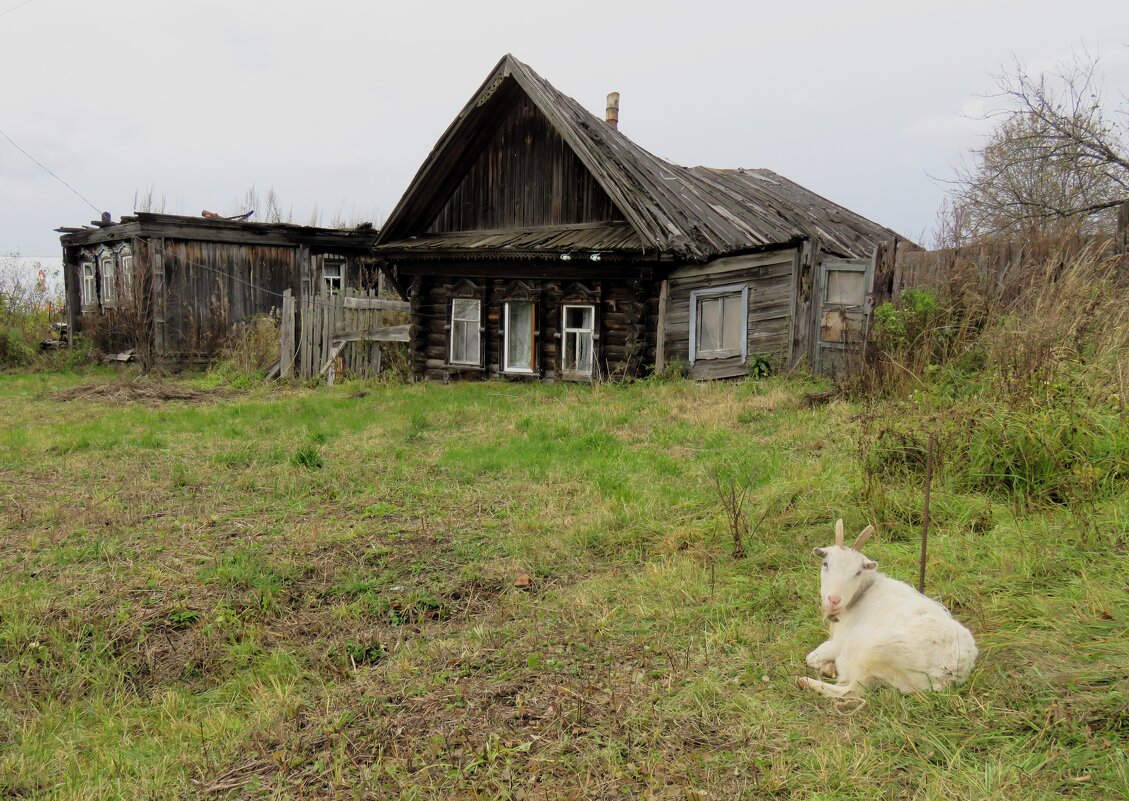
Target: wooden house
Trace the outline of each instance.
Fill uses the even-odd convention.
[[[178,365],[202,359],[239,323],[279,308],[286,289],[298,299],[366,284],[371,278],[371,248],[376,236],[375,229],[341,230],[276,223],[262,223],[140,212],[115,223],[105,219],[83,228],[61,228],[68,323],[71,331],[96,330],[117,349],[135,348],[145,351],[152,364]]]
[[[766,169],[683,168],[651,154],[619,132],[614,114],[600,120],[510,55],[503,58],[439,140],[382,229],[373,250],[412,305],[411,364],[415,376],[450,380],[488,376],[587,381],[598,375],[637,375],[677,360],[700,378],[742,376],[761,358],[782,367],[804,361],[818,367],[861,327],[876,245],[896,234]],[[611,95],[608,110],[617,109],[618,95]]]

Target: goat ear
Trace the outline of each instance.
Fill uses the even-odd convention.
[[[835,545],[841,547],[844,545],[844,524],[842,519],[837,519],[835,526]]]
[[[874,570],[877,566],[877,562],[868,559],[863,561],[862,565],[863,569],[870,570]]]
[[[814,556],[821,558],[826,557],[827,553],[826,549],[818,547],[815,547],[812,552]]]

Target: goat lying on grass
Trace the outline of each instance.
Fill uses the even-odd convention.
[[[806,656],[809,666],[827,675],[838,675],[837,685],[806,677],[799,678],[799,685],[832,698],[858,695],[861,689],[879,684],[891,685],[903,693],[939,689],[967,679],[978,653],[972,634],[939,603],[919,593],[909,585],[876,571],[877,564],[859,551],[874,529],[868,525],[850,549],[843,545],[843,520],[836,522],[836,545],[812,550],[823,559],[820,588],[823,609],[830,622],[831,637]]]

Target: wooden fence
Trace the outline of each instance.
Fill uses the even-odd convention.
[[[956,291],[972,290],[987,300],[1006,303],[1023,291],[1039,268],[1065,263],[1085,252],[1105,259],[1127,253],[1126,247],[1115,240],[1081,236],[1044,239],[992,240],[975,246],[928,251],[899,240],[880,244],[874,258],[875,263],[873,289],[874,300],[877,304],[887,300],[898,302],[904,289],[929,289],[942,296],[952,295]],[[1121,255],[1123,265],[1127,256]]]
[[[409,303],[381,298],[377,290],[348,289],[331,293],[324,288],[319,294],[299,299],[294,298],[289,290],[283,296],[279,370],[282,378],[294,376],[305,380],[324,374],[331,385],[339,375],[346,374],[357,377],[375,377],[381,372],[381,343],[408,342],[409,325],[385,325],[384,312],[408,312],[410,307]]]

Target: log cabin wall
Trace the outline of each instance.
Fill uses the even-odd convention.
[[[419,378],[444,381],[493,379],[557,381],[633,377],[643,374],[648,344],[648,310],[655,284],[650,281],[597,279],[589,280],[522,278],[469,278],[457,279],[420,276],[413,280],[408,294],[413,307],[410,352],[412,374]],[[526,301],[535,303],[535,372],[531,375],[503,370],[505,304],[509,301]],[[593,306],[594,314],[593,370],[584,375],[562,371],[562,314],[565,305]],[[479,365],[452,364],[450,357],[452,299],[472,297],[481,301],[480,345],[481,361]]]
[[[748,374],[750,362],[756,357],[765,357],[778,368],[791,365],[793,345],[793,316],[798,258],[796,248],[769,253],[721,258],[700,266],[685,267],[674,271],[669,275],[663,336],[665,362],[680,361],[689,366],[689,376],[699,379],[739,377]],[[710,297],[707,292],[724,288],[729,295],[739,296],[743,290],[748,303],[745,312],[746,354],[717,358],[696,357],[691,367],[691,305],[699,297]]]

